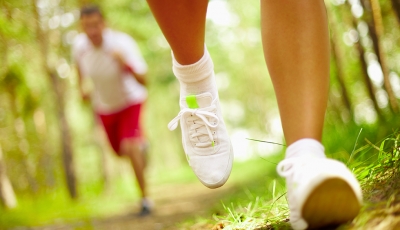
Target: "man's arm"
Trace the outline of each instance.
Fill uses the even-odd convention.
[[[85,41],[84,37],[85,38],[83,34],[79,34],[75,39],[72,46],[71,51],[72,64],[73,63],[75,63],[77,73],[78,81],[78,88],[81,98],[84,102],[88,102],[90,100],[90,96],[88,92],[87,87],[84,82],[84,81],[79,61],[82,56],[84,48]]]
[[[84,88],[83,77],[81,71],[81,70],[78,63],[76,63],[76,66],[78,78],[78,87],[81,97],[84,102],[86,102],[90,101],[90,95],[85,92]]]
[[[140,84],[145,85],[146,85],[146,74],[141,74],[137,73],[124,59],[122,54],[116,51],[113,54],[114,57],[118,62],[123,70],[124,71],[126,71],[132,74],[132,75]]]

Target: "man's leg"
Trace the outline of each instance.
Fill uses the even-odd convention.
[[[172,1],[156,0],[147,0],[154,15],[173,52],[173,71],[180,84],[180,103],[181,111],[176,118],[172,120],[168,126],[171,130],[175,129],[180,121],[182,133],[183,147],[190,165],[198,178],[204,185],[210,188],[216,188],[221,186],[227,181],[232,167],[233,153],[230,142],[221,113],[212,60],[204,44],[206,15],[209,0],[176,0]]]
[[[152,204],[148,198],[147,187],[146,183],[145,174],[146,164],[147,164],[145,155],[143,151],[143,147],[144,143],[137,138],[126,138],[121,141],[121,145],[120,150],[122,156],[128,157],[130,161],[134,171],[135,175],[141,194],[141,210],[140,215],[146,215],[150,213]]]
[[[125,156],[129,158],[135,173],[136,178],[141,192],[141,196],[142,198],[146,198],[147,197],[147,193],[145,180],[144,173],[146,164],[144,155],[142,151],[141,150],[142,145],[140,141],[135,138],[127,138],[121,141],[121,155]]]
[[[145,215],[150,213],[152,205],[148,199],[147,187],[146,183],[145,172],[146,165],[147,165],[145,153],[143,148],[146,143],[143,134],[141,127],[140,122],[142,103],[138,104],[132,105],[120,112],[117,123],[118,130],[119,150],[120,156],[128,157],[132,165],[141,194],[141,203],[142,209],[140,215]]]
[[[361,192],[358,183],[348,169],[342,164],[336,161],[326,159],[321,141],[325,112],[328,100],[329,76],[329,38],[327,17],[323,0],[290,0],[286,1],[266,0],[261,0],[263,46],[266,61],[276,93],[285,138],[289,146],[286,152],[286,159],[277,167],[280,174],[286,177],[292,225],[294,229],[303,229],[307,227],[317,227],[329,224],[335,224],[347,221],[355,217],[359,211],[361,199]]]
[[[142,199],[142,209],[141,214],[144,215],[149,213],[151,205],[147,199],[146,183],[144,175],[144,171],[146,166],[146,159],[142,151],[145,143],[141,135],[139,123],[140,112],[141,104],[130,107],[120,112],[108,115],[98,115],[101,121],[111,146],[117,155],[121,156],[128,157],[133,167],[140,190]]]

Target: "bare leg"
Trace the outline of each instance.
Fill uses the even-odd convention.
[[[162,31],[173,51],[176,59],[180,64],[185,65],[191,64],[196,62],[203,56],[204,50],[206,11],[207,13],[208,0],[176,0],[172,1],[158,0],[147,0],[148,3]]]
[[[129,157],[130,160],[135,173],[136,178],[140,189],[142,198],[143,198],[147,197],[146,182],[145,184],[144,172],[146,164],[146,160],[143,153],[142,154],[141,146],[142,142],[138,140],[134,139],[124,139],[121,143],[121,147],[122,155]]]
[[[265,57],[276,93],[285,137],[289,146],[286,151],[286,159],[280,162],[278,169],[280,175],[286,177],[288,199],[291,212],[290,221],[294,229],[317,228],[331,224],[338,224],[346,222],[354,218],[360,209],[362,198],[361,190],[357,181],[350,171],[341,162],[325,159],[323,146],[317,141],[321,141],[325,112],[328,98],[329,78],[329,39],[327,18],[323,0],[288,0],[284,1],[268,0],[261,0],[263,42]],[[336,174],[337,178],[333,179],[326,176]],[[311,193],[307,193],[302,188],[312,189]],[[313,184],[309,181],[319,181],[319,184]],[[307,153],[312,153],[311,157],[306,157]],[[293,169],[290,173],[289,169]]]
[[[265,57],[275,90],[278,102],[285,138],[288,145],[302,138],[311,138],[321,141],[324,118],[328,98],[329,72],[329,46],[328,23],[323,0],[310,1],[306,0],[289,0],[285,1],[267,0],[261,0],[262,24],[262,34]]]
[[[184,124],[191,120],[188,126],[181,126],[182,135],[185,143],[185,153],[188,155],[189,163],[196,175],[203,184],[210,188],[216,188],[221,186],[227,181],[232,167],[233,157],[233,153],[225,125],[222,118],[212,59],[205,48],[205,25],[208,0],[175,0],[171,1],[157,0],[147,0],[150,7],[162,31],[173,51],[173,71],[180,84],[180,99],[187,102],[180,103],[182,114],[181,113],[168,124],[170,131],[176,128],[179,120]],[[212,120],[216,118],[210,116],[210,108],[217,118],[218,122],[214,122],[215,126],[211,127],[210,123],[202,122],[206,119]],[[208,133],[200,132],[193,134],[189,132],[190,129],[203,130],[208,130]],[[192,109],[193,111],[191,118],[183,115]],[[200,115],[205,112],[206,116]],[[207,152],[212,154],[203,155]],[[195,113],[193,109],[197,109]]]

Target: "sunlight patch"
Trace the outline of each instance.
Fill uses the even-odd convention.
[[[213,23],[219,26],[227,26],[225,27],[231,26],[233,27],[238,25],[240,20],[237,15],[231,12],[229,8],[229,4],[227,1],[219,0],[215,0],[209,2],[207,13],[207,19],[211,20]]]

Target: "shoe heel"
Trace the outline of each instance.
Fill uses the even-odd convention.
[[[355,218],[359,213],[361,206],[354,192],[347,182],[339,178],[333,178],[325,181],[315,188],[313,192],[308,197],[302,210],[302,216],[308,224],[309,228],[318,228],[324,226],[341,224],[349,221]]]

